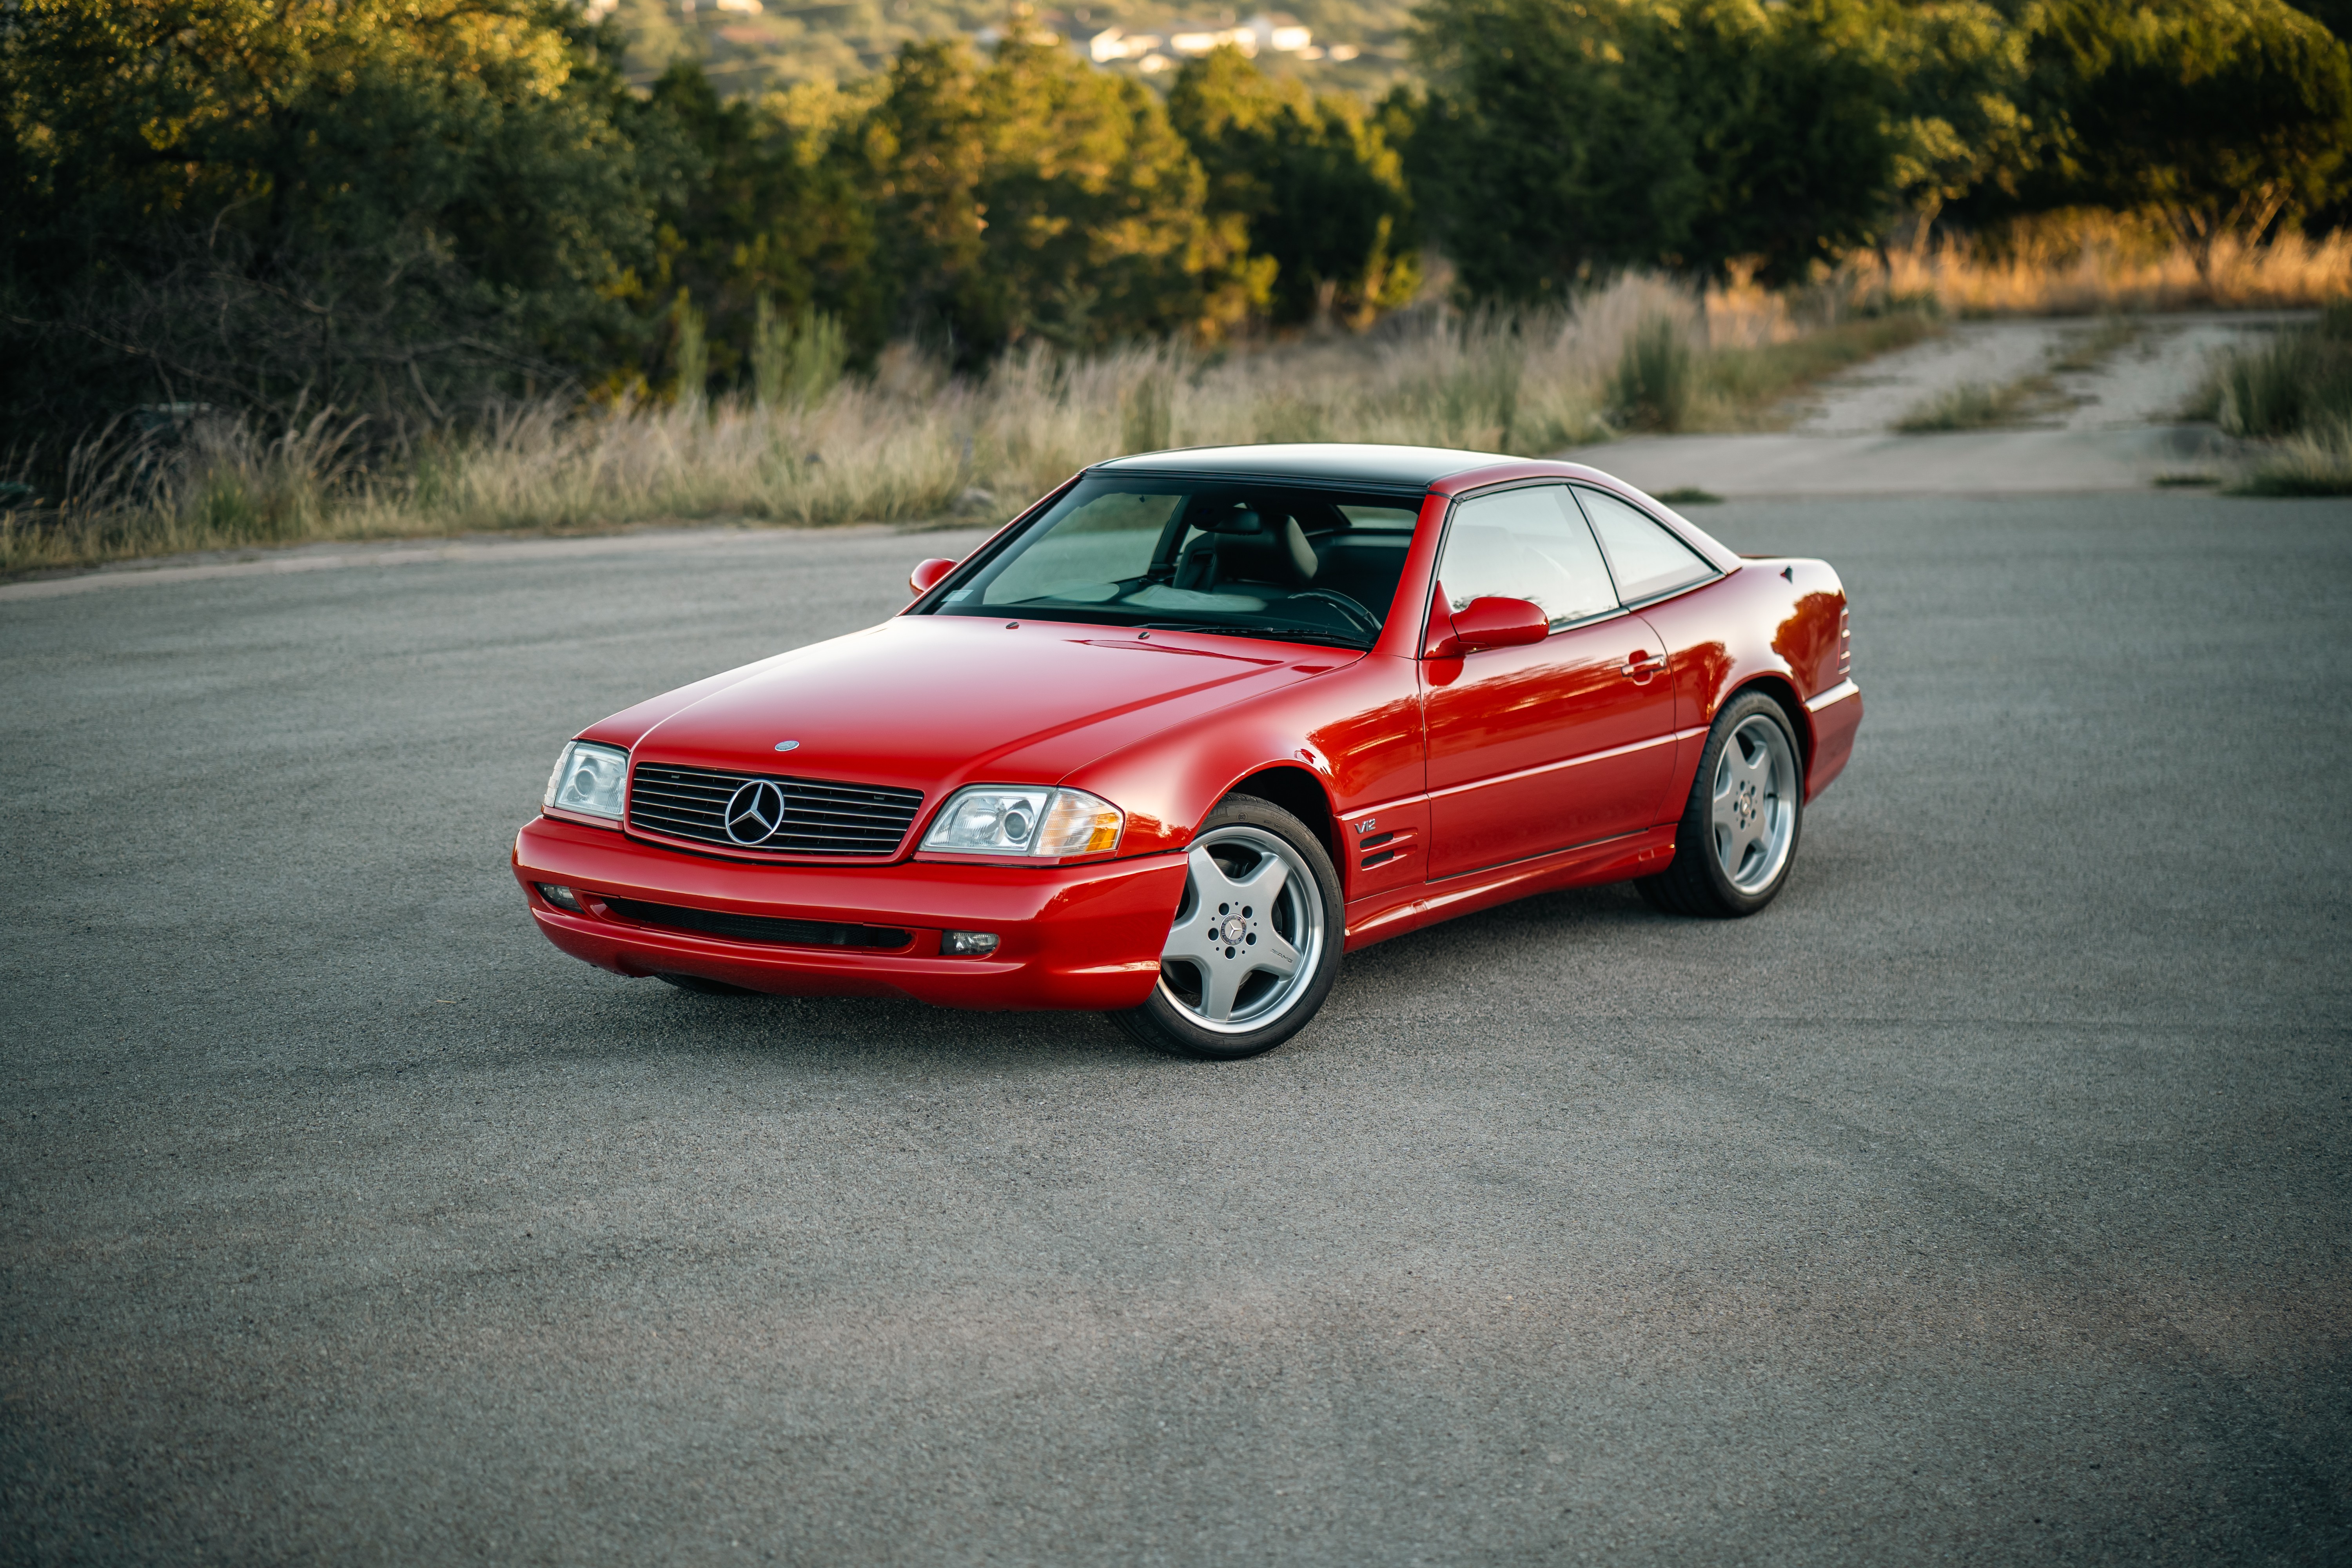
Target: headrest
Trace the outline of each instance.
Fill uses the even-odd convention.
[[[1244,508],[1235,507],[1225,510],[1209,512],[1196,518],[1193,524],[1203,532],[1235,535],[1259,534],[1266,531],[1265,519],[1261,512]]]
[[[1312,581],[1318,567],[1318,557],[1297,520],[1285,514],[1276,524],[1258,511],[1239,511],[1217,517],[1214,526],[1203,523],[1204,529],[1215,534],[1219,580],[1244,579],[1296,586]]]

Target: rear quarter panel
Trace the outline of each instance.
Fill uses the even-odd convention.
[[[1752,686],[1771,691],[1789,708],[1808,761],[1810,798],[1828,779],[1810,776],[1822,740],[1805,703],[1839,684],[1840,633],[1846,595],[1836,573],[1822,560],[1778,558],[1748,561],[1711,584],[1641,609],[1640,614],[1658,631],[1670,656],[1675,683],[1677,746],[1675,785],[1669,798],[1676,810],[1688,795],[1708,728],[1725,702]]]

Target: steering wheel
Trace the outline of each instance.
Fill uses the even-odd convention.
[[[1286,607],[1303,600],[1317,600],[1328,603],[1357,629],[1376,639],[1382,629],[1383,623],[1359,602],[1349,596],[1333,591],[1318,590],[1299,590],[1290,594],[1285,601]]]

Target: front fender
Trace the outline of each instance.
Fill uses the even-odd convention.
[[[1249,698],[1186,725],[1156,732],[1077,768],[1065,782],[1113,801],[1129,814],[1121,855],[1149,854],[1183,847],[1220,800],[1250,776],[1274,767],[1295,770],[1314,778],[1335,823],[1373,805],[1421,794],[1424,782],[1417,674],[1413,660],[1376,654],[1279,689]]]

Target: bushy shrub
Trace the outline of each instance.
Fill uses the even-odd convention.
[[[2221,362],[2205,396],[2225,432],[2266,442],[2236,487],[2243,493],[2281,496],[2352,494],[2352,300],[2328,305],[2315,323],[2284,329],[2264,346],[2232,353]]]
[[[2289,436],[2326,418],[2352,418],[2352,340],[2316,329],[2284,331],[2262,347],[2231,353],[2219,369],[2218,421],[2229,434],[2260,437]]]
[[[1624,346],[1610,385],[1612,416],[1624,428],[1671,431],[1682,428],[1687,418],[1696,383],[1695,357],[1687,334],[1680,322],[1661,314],[1643,319]]]

